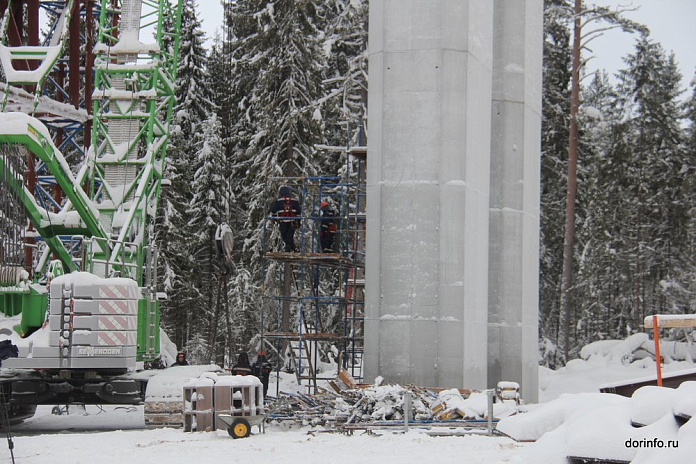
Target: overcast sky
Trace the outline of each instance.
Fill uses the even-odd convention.
[[[685,90],[696,74],[696,0],[592,0],[585,3],[616,7],[620,5],[631,5],[639,10],[624,13],[628,18],[647,25],[651,32],[651,39],[661,44],[667,53],[674,52],[683,77],[682,86]],[[607,31],[602,37],[590,43],[595,55],[588,63],[588,72],[598,69],[605,69],[611,74],[625,67],[622,58],[633,52],[635,36],[618,31]],[[204,30],[210,39],[213,35],[215,30],[220,28],[222,21],[222,7],[219,0],[198,0]],[[690,90],[685,96],[691,94]]]
[[[655,42],[660,43],[668,55],[673,51],[683,77],[682,86],[685,90],[696,74],[696,0],[594,0],[594,4],[615,7],[619,5],[633,5],[638,10],[625,12],[625,16],[630,19],[644,24],[649,28],[651,33],[650,37]],[[593,49],[595,57],[588,62],[588,70],[605,69],[612,74],[626,66],[621,58],[634,52],[635,35],[627,34],[617,30],[606,32],[603,36],[588,44]],[[691,94],[690,90],[687,95]]]

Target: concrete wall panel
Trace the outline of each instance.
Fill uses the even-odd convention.
[[[427,386],[435,384],[437,380],[438,345],[439,341],[438,336],[438,324],[437,320],[430,320],[416,319],[411,322],[412,329],[411,336],[411,348],[412,370],[411,376],[413,384]]]

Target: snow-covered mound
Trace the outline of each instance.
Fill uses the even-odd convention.
[[[564,394],[559,398],[550,402],[531,406],[528,413],[509,417],[501,420],[497,426],[497,430],[519,441],[534,441],[576,417],[598,408],[620,404],[629,399],[616,395],[597,393],[582,393],[580,394]]]
[[[674,399],[672,412],[673,412],[675,416],[686,419],[696,416],[696,382],[683,382],[677,390],[679,393],[678,397]]]
[[[594,358],[603,358],[610,363],[621,363],[627,365],[646,358],[654,359],[654,342],[647,333],[637,333],[623,340],[602,340],[584,346],[580,351],[580,355],[583,360],[590,360]],[[661,340],[660,345],[660,353],[666,364],[676,361],[693,361],[696,357],[696,345],[685,342]]]
[[[669,388],[663,388],[655,386],[646,386],[638,390],[633,394],[631,404],[631,423],[637,427],[650,425],[658,421],[664,416],[672,413],[672,405],[675,400],[676,390]]]
[[[675,417],[676,412],[693,411],[696,382],[685,382],[676,390],[658,387],[644,387],[636,391],[631,399],[611,394],[562,395],[559,399],[531,408],[529,413],[502,419],[497,429],[519,440],[538,440],[523,454],[524,462],[538,464],[567,464],[567,457],[573,457],[609,461],[638,463],[691,462],[696,454],[696,441],[692,439],[696,431],[696,420],[685,416]]]
[[[654,342],[644,333],[637,333],[624,340],[603,340],[586,345],[580,352],[581,358],[569,361],[566,366],[554,371],[543,366],[539,368],[539,401],[543,403],[556,399],[562,394],[567,393],[600,392],[600,387],[632,381],[656,379],[656,366],[654,360]],[[661,341],[660,348],[665,360],[662,371],[664,377],[680,372],[695,369],[692,353],[696,350],[696,346],[689,346],[685,343],[672,341]]]

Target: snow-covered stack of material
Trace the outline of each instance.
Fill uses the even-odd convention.
[[[325,391],[316,395],[306,395],[298,393],[281,393],[273,405],[269,417],[273,420],[287,420],[306,425],[333,424],[352,424],[385,421],[399,421],[404,419],[404,396],[407,391],[411,392],[412,415],[411,420],[428,420],[434,418],[428,404],[435,399],[436,394],[428,390],[412,386],[388,385],[380,386],[374,385],[363,388],[357,388],[345,390],[340,393]]]
[[[436,420],[457,420],[461,419],[472,420],[488,419],[488,396],[486,392],[468,392],[465,398],[459,390],[454,389],[440,391],[437,399],[430,405]],[[493,411],[494,419],[510,416],[518,412],[519,399],[519,393],[516,394],[511,382],[506,382],[503,386],[498,388],[498,396],[497,400],[493,405]]]
[[[636,333],[623,340],[602,340],[591,343],[583,347],[580,352],[580,356],[583,360],[596,361],[601,360],[607,364],[616,364],[633,365],[637,367],[651,367],[655,365],[648,361],[654,360],[654,342],[647,333]],[[660,340],[660,352],[666,364],[676,361],[691,361],[696,359],[696,345],[687,341]]]
[[[427,420],[432,419],[432,412],[428,406],[427,392],[422,389],[410,386],[404,387],[397,385],[385,385],[383,386],[373,386],[363,389],[357,390],[360,399],[353,410],[351,422],[381,421],[390,420],[404,420],[404,413],[405,395],[408,390],[411,394],[413,416],[410,420]]]
[[[289,420],[306,425],[331,424],[371,424],[405,420],[405,394],[410,392],[411,402],[411,412],[410,421],[451,420],[474,420],[487,418],[488,404],[488,395],[484,392],[466,392],[464,397],[458,389],[438,391],[410,385],[372,385],[361,388],[351,388],[334,392],[325,391],[317,395],[307,395],[291,393],[281,393],[271,409],[270,418],[274,420]],[[494,405],[494,415],[496,419],[518,413],[518,403],[514,400],[501,400],[499,397]]]

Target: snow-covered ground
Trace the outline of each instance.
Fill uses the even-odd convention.
[[[310,432],[307,428],[290,429],[278,425],[268,427],[265,434],[256,433],[247,439],[234,440],[224,431],[204,433],[185,433],[178,429],[140,430],[132,428],[142,424],[142,411],[108,410],[99,414],[96,407],[87,407],[88,416],[43,416],[15,429],[15,455],[17,463],[112,463],[116,464],[218,462],[252,463],[279,462],[286,464],[302,463],[353,462],[361,463],[382,462],[427,462],[487,464],[520,462],[517,454],[524,445],[505,438],[479,436],[463,437],[432,437],[416,431],[402,432],[378,431],[368,435],[357,431],[352,437],[335,433]],[[82,434],[78,430],[90,431],[98,422],[116,427],[121,423],[125,429]],[[9,449],[0,441],[0,462],[9,462]],[[52,431],[28,436],[20,435],[30,430],[48,430]],[[61,433],[54,432],[61,425],[74,428]]]
[[[265,435],[257,432],[247,439],[234,440],[224,431],[201,433],[186,433],[178,429],[145,430],[142,407],[107,407],[87,406],[84,412],[75,407],[68,415],[53,415],[50,407],[40,407],[35,417],[13,428],[14,454],[17,463],[53,463],[57,460],[74,463],[129,463],[152,462],[177,463],[225,461],[258,463],[275,462],[308,464],[335,461],[365,462],[395,462],[567,464],[565,455],[597,450],[616,458],[633,459],[636,464],[656,464],[680,458],[687,463],[696,453],[696,425],[690,422],[679,427],[671,412],[676,409],[696,412],[696,401],[691,401],[692,393],[696,393],[696,382],[683,388],[682,395],[648,386],[632,399],[597,393],[600,385],[625,380],[655,376],[655,364],[650,358],[626,358],[627,353],[635,353],[639,339],[614,343],[608,342],[589,347],[582,355],[587,359],[575,360],[559,371],[540,369],[540,405],[528,405],[529,413],[502,420],[500,429],[520,439],[537,439],[536,443],[517,442],[509,438],[478,435],[437,437],[412,428],[407,434],[393,430],[378,430],[372,433],[357,431],[351,436],[328,432],[324,429],[274,424],[267,427]],[[645,448],[647,441],[655,439],[678,441],[679,449]],[[695,368],[691,361],[673,361],[665,365],[665,373]],[[9,448],[0,434],[0,462],[9,462]],[[642,442],[643,449],[631,449],[625,446],[627,438]],[[281,390],[289,390],[290,386],[285,378],[281,384]],[[645,423],[646,427],[638,428],[631,425],[631,421]]]

